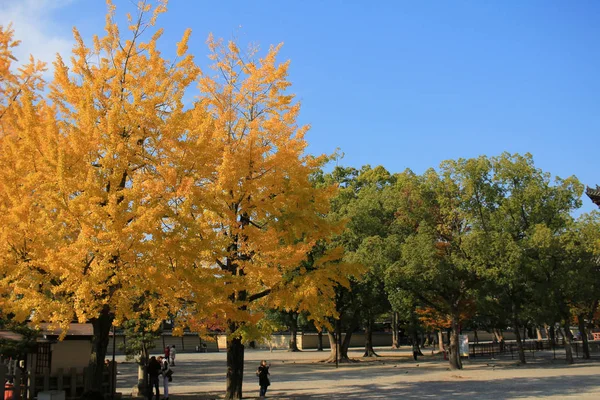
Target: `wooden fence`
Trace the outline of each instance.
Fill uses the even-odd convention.
[[[79,399],[83,393],[90,389],[90,380],[87,367],[82,372],[72,367],[68,372],[58,368],[56,375],[50,375],[49,373],[37,374],[31,371],[25,371],[25,373],[19,368],[16,360],[8,360],[4,361],[0,360],[0,382],[6,383],[0,387],[0,399],[5,399],[5,391],[11,391],[12,400],[34,400],[37,396],[39,392],[53,390],[65,391],[65,397],[69,399]],[[110,398],[112,393],[116,391],[116,363],[111,362],[104,368],[102,391],[106,397]]]
[[[496,342],[469,343],[469,357],[475,358],[478,357],[488,357],[493,358],[502,355],[510,355],[512,359],[518,358],[518,346],[516,341],[507,341],[502,345]],[[528,354],[535,357],[535,352],[542,351],[554,351],[560,349],[564,350],[565,346],[564,339],[553,344],[550,340],[545,339],[540,341],[532,339],[523,341],[523,350]],[[573,341],[572,346],[572,350],[575,358],[580,358],[583,354],[583,343],[580,341]],[[589,347],[590,353],[596,353],[600,352],[600,342],[594,341],[589,341]],[[557,358],[554,352],[554,358]]]

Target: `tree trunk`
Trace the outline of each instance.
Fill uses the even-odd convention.
[[[564,342],[566,356],[566,360],[567,364],[573,364],[574,362],[572,347],[572,334],[570,330],[570,324],[568,318],[564,323]]]
[[[519,360],[521,364],[526,364],[526,361],[524,347],[519,328],[518,322],[514,318],[513,322],[514,326],[514,331],[516,338],[517,346],[518,348]]]
[[[556,336],[554,326],[555,325],[548,327],[547,330],[550,342],[553,348],[556,344]]]
[[[375,352],[373,348],[372,334],[372,330],[373,322],[371,318],[369,318],[365,327],[365,352],[363,356],[364,357],[376,357],[378,356]]]
[[[341,345],[342,355],[342,357],[346,359],[348,361],[350,361],[350,358],[348,356],[348,351],[351,339],[352,336],[354,331],[358,328],[358,324],[359,323],[353,322],[348,329]]]
[[[462,362],[460,358],[459,351],[459,336],[458,318],[453,315],[451,323],[451,330],[449,352],[449,362],[451,370],[458,370],[462,369]]]
[[[560,341],[558,340],[562,340],[562,343],[564,346],[565,342],[565,337],[563,332],[561,328],[560,327],[557,329],[555,329],[557,343]]]
[[[242,399],[243,370],[244,368],[244,346],[241,341],[241,338],[235,338],[231,339],[227,338],[227,378],[225,399],[227,400]]]
[[[439,351],[444,351],[445,349],[444,345],[443,334],[442,330],[438,330],[438,337]]]
[[[297,346],[297,339],[298,325],[297,323],[298,313],[294,312],[292,312],[290,316],[291,318],[290,330],[291,334],[289,345],[289,351],[294,352],[298,352],[299,350]]]
[[[578,314],[578,322],[580,333],[581,333],[583,350],[583,358],[586,359],[590,359],[590,355],[588,338],[585,321],[584,316],[584,314],[580,314],[579,316]]]
[[[504,338],[503,333],[502,331],[496,328],[494,328],[493,332],[499,344],[499,348],[500,352],[503,352],[504,350],[505,342]]]
[[[332,333],[328,331],[328,335],[330,346],[330,355],[326,362],[335,362],[336,360],[336,355],[339,362],[340,361],[341,349],[340,349],[338,337],[334,337]]]
[[[393,312],[392,315],[392,349],[396,349],[400,348],[399,340],[398,327],[398,319],[399,317],[397,312]]]
[[[420,349],[420,342],[417,328],[419,325],[419,321],[418,321],[415,309],[412,309],[410,313],[410,322],[411,322],[410,326],[412,341],[413,348],[413,352],[415,352],[416,350],[417,355],[421,356],[423,355]],[[416,348],[414,348],[415,346],[416,344]]]
[[[536,328],[536,332],[537,340],[541,342],[543,339],[543,337],[541,329],[538,325]]]
[[[418,333],[415,328],[415,330],[413,330],[412,338],[413,350],[417,352],[417,355],[422,356],[423,354],[421,351],[420,345],[420,341]]]
[[[104,364],[108,346],[110,331],[114,317],[110,312],[109,306],[105,305],[99,316],[91,320],[93,329],[92,348],[89,361],[88,376],[87,378],[90,379],[90,390],[94,392],[103,393],[103,380]]]
[[[477,343],[475,344],[479,343],[478,332],[477,334],[477,329],[475,329],[474,332],[474,343]]]
[[[318,334],[318,346],[317,351],[323,351],[323,335],[322,331],[319,331]]]
[[[550,340],[549,326],[546,324],[544,324],[543,327],[544,331],[543,335],[545,335],[546,339]]]
[[[138,391],[145,399],[147,396],[147,392],[149,385],[147,370],[147,367],[149,359],[149,352],[146,346],[142,344],[142,349],[139,360],[138,365]]]
[[[543,350],[543,338],[541,330],[542,329],[538,326],[536,326],[536,338],[537,336],[536,348],[539,350]]]

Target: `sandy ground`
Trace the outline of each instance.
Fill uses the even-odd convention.
[[[508,355],[496,360],[477,358],[464,361],[464,369],[460,371],[449,371],[447,362],[438,355],[421,357],[417,362],[413,361],[408,349],[393,351],[383,347],[377,351],[382,356],[375,359],[363,359],[361,349],[352,349],[350,356],[360,361],[352,364],[342,364],[336,369],[335,365],[318,362],[329,354],[313,351],[294,353],[283,351],[245,350],[244,396],[249,399],[258,398],[258,382],[254,373],[261,359],[267,359],[271,364],[271,385],[266,397],[278,399],[452,399],[460,398],[481,399],[535,399],[539,398],[560,399],[600,398],[600,358],[598,354],[590,360],[577,359],[576,364],[568,366],[564,364],[564,353],[557,352],[555,361],[552,352],[527,353],[528,365],[520,366]],[[226,352],[214,353],[178,354],[172,382],[170,388],[170,400],[215,399],[223,397],[225,386]],[[129,397],[137,381],[137,366],[132,362],[126,362],[122,356],[116,356],[119,363],[117,391]]]

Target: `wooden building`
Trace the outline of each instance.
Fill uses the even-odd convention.
[[[589,187],[586,188],[586,193],[587,195],[592,201],[595,204],[600,207],[600,186],[597,185],[595,189],[593,189]]]

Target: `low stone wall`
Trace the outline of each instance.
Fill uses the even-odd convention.
[[[283,334],[273,334],[269,340],[262,342],[255,342],[247,347],[252,347],[259,349],[289,349],[290,333]],[[318,333],[305,333],[299,332],[297,336],[297,345],[300,350],[305,350],[316,349],[318,346]],[[392,337],[391,333],[383,332],[373,333],[373,346],[392,346]],[[350,343],[350,347],[362,347],[365,343],[364,332],[357,332],[352,334]],[[219,335],[218,340],[219,349],[226,349],[226,335]],[[323,348],[330,348],[328,335],[323,333]],[[346,335],[342,333],[342,338]]]
[[[187,333],[182,336],[172,336],[170,332],[166,332],[154,340],[154,346],[150,353],[154,355],[159,354],[163,354],[165,347],[175,345],[178,353],[205,352],[217,352],[221,349],[227,348],[218,346],[217,339],[210,339],[200,338],[196,333]],[[119,345],[125,343],[125,336],[121,334],[116,334],[116,343],[115,354],[123,354],[123,351],[120,350]],[[108,354],[112,354],[113,344],[111,335],[109,342],[108,349]]]
[[[388,332],[376,332],[372,334],[372,339],[373,345],[378,347],[382,346],[392,346],[392,334]],[[301,349],[316,349],[318,346],[318,333],[306,333],[302,335]],[[356,332],[352,334],[349,347],[364,347],[365,343],[365,336],[364,332]],[[329,338],[327,334],[323,334],[323,348],[330,348]],[[342,334],[342,341],[345,337],[345,334]]]

